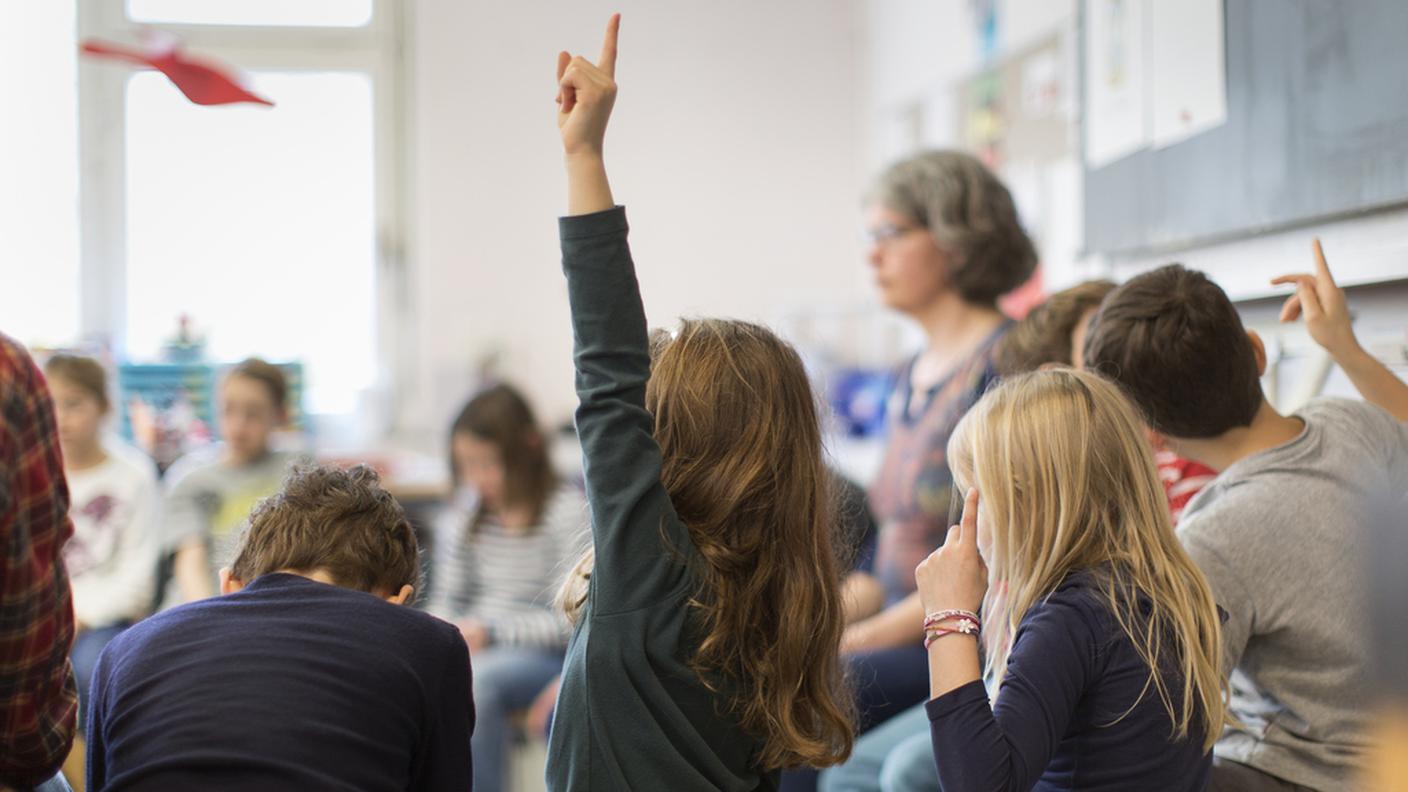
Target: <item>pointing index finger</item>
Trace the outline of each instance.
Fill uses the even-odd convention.
[[[617,58],[617,46],[620,23],[620,14],[616,13],[610,18],[606,31],[598,67],[609,77],[614,78],[614,71]]]
[[[1336,284],[1329,270],[1323,250],[1321,240],[1316,236],[1313,241],[1313,248],[1315,256],[1316,264],[1317,279],[1322,279],[1332,285]]]
[[[977,488],[969,488],[965,497],[963,510],[960,524],[961,526],[960,534],[963,541],[976,544],[977,538],[977,522],[979,495]]]

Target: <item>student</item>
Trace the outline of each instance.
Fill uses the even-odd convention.
[[[758,790],[774,788],[783,766],[832,764],[847,756],[853,736],[837,650],[843,623],[839,564],[833,547],[828,473],[823,460],[816,401],[798,354],[769,331],[756,325],[724,320],[690,320],[652,352],[628,245],[625,213],[613,200],[601,155],[605,128],[615,96],[614,69],[619,16],[611,19],[600,63],[559,55],[559,124],[568,174],[568,213],[559,227],[574,331],[579,430],[595,543],[595,561],[569,647],[549,749],[548,788],[564,790]]]
[[[824,772],[819,787],[827,792],[934,792],[940,785],[932,754],[929,720],[923,702],[899,714],[861,736],[852,757],[845,765]],[[994,364],[999,376],[1005,379],[1053,365],[1069,365],[1079,360],[1086,328],[1106,295],[1116,287],[1110,280],[1088,281],[1049,296],[1000,339],[994,348]],[[1216,473],[1156,448],[1155,459],[1174,522],[1187,500]]]
[[[984,397],[964,419],[949,443],[958,486],[968,489],[961,523],[951,528],[945,544],[918,567],[916,575],[925,610],[932,698],[926,705],[942,790],[1206,790],[1213,744],[1225,720],[1225,683],[1220,670],[1219,615],[1209,586],[1173,533],[1161,487],[1137,415],[1115,385],[1087,372],[1059,368],[1010,379]],[[994,697],[991,703],[980,673],[980,643]]]
[[[68,659],[74,631],[69,582],[61,559],[62,548],[73,532],[68,514],[69,500],[52,405],[41,374],[23,346],[0,333],[0,626],[0,785],[23,788],[46,782],[56,773],[73,744],[75,732],[76,692]]]
[[[100,363],[90,358],[60,354],[50,357],[43,368],[54,400],[69,492],[74,535],[63,552],[73,591],[76,635],[72,657],[81,701],[85,701],[94,663],[104,646],[116,635],[149,612],[155,582],[160,504],[154,465],[137,463],[132,450],[120,449],[102,435],[102,425],[110,410],[106,375]]]
[[[1232,713],[1242,725],[1227,730],[1217,747],[1212,790],[1344,789],[1361,767],[1368,723],[1370,650],[1359,621],[1366,604],[1360,561],[1364,548],[1364,510],[1373,492],[1408,492],[1408,428],[1374,405],[1336,399],[1315,399],[1294,415],[1281,415],[1264,398],[1258,381],[1267,361],[1260,337],[1245,329],[1226,294],[1202,274],[1173,264],[1132,279],[1107,297],[1086,342],[1086,364],[1113,376],[1177,453],[1222,471],[1186,508],[1178,536],[1209,579],[1218,602],[1230,615],[1224,626],[1226,671],[1234,669]],[[1302,288],[1302,308],[1313,311]]]
[[[512,713],[528,708],[544,688],[560,674],[568,632],[566,619],[551,602],[570,564],[584,553],[589,536],[585,499],[578,488],[560,479],[552,469],[545,439],[526,400],[512,387],[498,384],[479,393],[464,406],[451,429],[451,466],[458,489],[454,504],[437,526],[437,546],[442,549],[433,568],[433,592],[427,610],[459,626],[473,656],[475,668],[474,691],[478,717],[473,743],[476,759],[474,789],[488,792],[503,789],[510,746]]]
[[[1116,286],[1106,279],[1085,282],[1054,294],[1034,309],[999,342],[996,354],[996,364],[1000,376],[1007,377],[1053,364],[1083,366],[1083,346],[1088,328],[1102,301]],[[1155,460],[1169,503],[1173,523],[1177,524],[1183,510],[1192,497],[1215,477],[1216,471],[1191,460],[1184,459],[1169,451],[1157,433],[1149,432],[1149,439],[1154,448]]]
[[[254,357],[231,367],[220,386],[219,427],[223,443],[189,454],[176,462],[166,474],[167,490],[164,529],[167,553],[174,553],[174,573],[181,601],[193,601],[214,595],[218,570],[230,563],[242,527],[257,500],[276,492],[295,455],[270,448],[271,434],[287,422],[287,382],[280,368]]]
[[[262,502],[251,516],[232,566],[221,571],[221,596],[185,605],[148,618],[113,639],[98,661],[88,711],[89,789],[291,790],[295,789],[424,790],[467,790],[471,783],[470,737],[474,719],[468,651],[457,628],[408,606],[419,567],[417,543],[409,521],[369,467],[346,470],[329,467],[296,468],[278,494]]]
[[[970,155],[953,151],[931,151],[898,162],[880,176],[870,196],[866,219],[873,242],[868,257],[884,304],[918,323],[926,335],[926,348],[904,366],[890,407],[884,461],[870,489],[870,502],[880,523],[874,574],[884,587],[884,610],[849,627],[843,641],[865,730],[924,700],[927,689],[924,653],[912,641],[914,621],[923,617],[914,587],[913,568],[941,543],[949,520],[951,480],[944,449],[953,426],[997,378],[992,359],[996,345],[1012,324],[996,307],[997,298],[1026,282],[1036,265],[1036,251],[1021,225],[1010,191],[985,167]],[[813,785],[794,773],[784,788],[801,792]]]

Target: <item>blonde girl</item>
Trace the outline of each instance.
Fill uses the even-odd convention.
[[[1205,790],[1209,780],[1212,744],[1221,733],[1226,713],[1218,612],[1207,582],[1174,536],[1162,488],[1136,413],[1117,387],[1095,374],[1060,368],[1016,377],[987,394],[961,422],[948,447],[957,482],[968,491],[961,524],[951,527],[945,544],[918,567],[917,579],[925,609],[932,697],[927,706],[938,772],[943,790]],[[983,671],[996,695],[990,705]],[[980,668],[980,640],[986,656],[986,669]]]

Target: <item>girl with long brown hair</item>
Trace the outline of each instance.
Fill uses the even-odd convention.
[[[1175,536],[1149,447],[1135,410],[1116,386],[1093,373],[1058,369],[1017,376],[992,390],[966,415],[948,444],[957,486],[968,490],[961,523],[950,528],[946,543],[917,568],[918,589],[928,615],[924,622],[932,699],[926,704],[942,790],[1155,790],[1200,792],[1208,787],[1213,747],[1227,718],[1220,621],[1209,583]],[[980,666],[980,645],[985,650],[986,674]]]
[[[489,792],[504,790],[514,712],[527,708],[560,672],[568,633],[567,622],[551,601],[568,566],[582,554],[587,541],[586,505],[579,487],[558,477],[551,464],[548,443],[525,396],[507,384],[496,384],[477,392],[463,407],[450,430],[450,465],[456,486],[453,499],[436,524],[436,549],[428,611],[457,625],[472,654],[477,721],[472,741],[474,757],[474,789]]]
[[[595,541],[595,560],[570,646],[550,742],[548,778],[552,790],[758,790],[775,788],[782,767],[833,764],[847,757],[854,735],[837,652],[844,618],[816,402],[799,356],[762,326],[723,320],[687,321],[652,352],[627,240],[625,211],[614,204],[602,159],[602,141],[616,90],[613,78],[619,17],[612,17],[600,62],[559,55],[559,123],[568,172],[570,212],[559,225],[576,347],[577,418]]]

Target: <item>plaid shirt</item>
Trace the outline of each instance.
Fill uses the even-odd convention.
[[[42,782],[54,774],[70,750],[75,732],[76,691],[68,659],[74,628],[68,579],[59,552],[73,531],[68,516],[69,496],[63,472],[52,404],[41,375],[23,346],[0,334],[0,785],[24,787]]]

